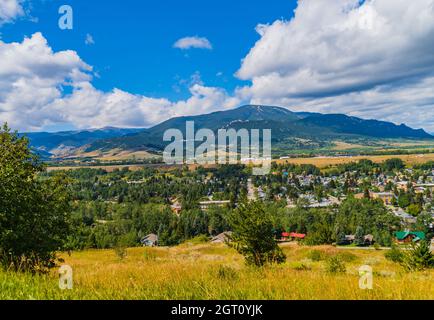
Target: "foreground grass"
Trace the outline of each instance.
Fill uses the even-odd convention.
[[[286,264],[259,270],[246,267],[241,257],[232,250],[222,245],[186,245],[173,248],[159,248],[155,249],[139,248],[129,249],[126,258],[122,260],[111,250],[93,250],[64,255],[65,263],[71,265],[74,271],[74,290],[61,291],[58,287],[58,279],[55,271],[48,275],[40,276],[0,272],[0,299],[172,299],[270,299],[296,300],[301,299],[427,299],[434,300],[434,271],[418,273],[405,273],[396,265],[384,259],[382,251],[339,250],[332,247],[319,247],[314,249],[321,251],[324,258],[339,254],[347,263],[347,273],[339,275],[330,274],[325,271],[326,261],[313,261],[309,259],[312,248],[293,246],[283,248],[289,259]],[[358,268],[366,263],[374,268],[374,290],[360,290],[359,285]]]

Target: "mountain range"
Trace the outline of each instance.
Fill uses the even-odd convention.
[[[251,129],[272,129],[273,143],[278,145],[280,149],[293,148],[295,144],[303,149],[303,142],[307,148],[312,145],[325,145],[335,140],[362,140],[394,139],[427,140],[434,139],[434,137],[422,129],[413,129],[404,124],[398,125],[389,122],[374,120],[366,120],[341,114],[326,114],[303,112],[293,112],[285,108],[270,106],[247,105],[236,109],[195,116],[172,118],[149,129],[134,129],[106,128],[91,130],[60,132],[56,133],[27,133],[31,144],[42,156],[61,157],[77,155],[81,153],[97,152],[106,152],[114,149],[119,150],[161,152],[166,144],[163,140],[163,134],[168,129],[178,129],[185,133],[186,121],[195,121],[195,129],[207,128],[213,130],[233,128],[238,130],[242,128]]]

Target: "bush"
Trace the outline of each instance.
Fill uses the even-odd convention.
[[[327,263],[326,268],[327,272],[334,274],[341,273],[345,273],[346,271],[346,266],[344,262],[340,256],[333,256],[327,260]]]
[[[357,260],[357,256],[349,252],[344,252],[339,254],[339,258],[344,262],[348,263],[353,262],[356,260]]]
[[[313,261],[316,262],[322,261],[326,259],[326,257],[325,253],[319,250],[312,250],[308,252],[308,258]]]
[[[211,240],[210,239],[207,235],[200,235],[186,241],[187,243],[196,244],[202,244],[207,243]]]
[[[420,243],[416,244],[413,243],[408,251],[403,254],[403,259],[400,264],[408,271],[420,271],[431,268],[434,268],[434,257],[430,249],[430,245],[428,241],[421,241]]]
[[[114,251],[117,257],[121,260],[125,259],[127,255],[127,251],[126,247],[125,247],[121,245],[117,245],[116,247],[115,245]]]
[[[403,253],[398,246],[394,245],[395,246],[392,246],[391,250],[387,251],[384,255],[387,260],[397,263],[401,263],[403,261],[404,255]]]
[[[278,263],[285,263],[286,257],[275,239],[272,219],[269,213],[265,211],[264,206],[261,202],[251,202],[253,203],[241,204],[229,217],[229,222],[232,228],[233,232],[231,239],[230,245],[243,255],[247,264],[259,267],[269,264]]]
[[[217,277],[222,280],[234,280],[238,278],[238,271],[233,268],[229,266],[228,266],[220,265],[217,272]]]

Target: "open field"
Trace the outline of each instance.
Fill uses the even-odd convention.
[[[347,163],[356,162],[362,159],[367,159],[371,160],[376,163],[381,163],[388,159],[395,158],[399,158],[403,160],[407,165],[422,164],[430,161],[434,161],[434,154],[415,154],[413,155],[399,155],[365,156],[343,157],[326,157],[304,158],[294,158],[288,159],[276,160],[276,162],[282,164],[287,162],[294,164],[310,164],[315,165],[320,168],[324,168],[330,166],[334,166]]]
[[[84,153],[78,153],[74,155],[74,157],[85,158],[91,158],[95,160],[106,161],[121,161],[135,159],[139,160],[143,160],[157,158],[157,156],[146,151],[130,151],[118,149],[114,149],[112,150],[103,152],[101,151],[95,151]],[[67,159],[69,158],[64,158]]]
[[[422,164],[430,161],[434,161],[434,153],[430,154],[399,155],[366,156],[342,157],[325,157],[303,158],[294,158],[278,160],[272,160],[280,164],[288,163],[300,165],[301,164],[313,164],[320,168],[323,168],[352,162],[356,162],[362,159],[369,159],[376,163],[380,163],[392,158],[399,158],[409,165]],[[48,171],[73,170],[82,168],[103,169],[107,170],[109,172],[113,171],[117,169],[128,168],[133,171],[135,170],[139,170],[144,167],[159,167],[169,169],[177,167],[175,166],[169,166],[162,164],[145,164],[141,165],[129,165],[85,166],[51,166],[47,168]],[[193,169],[197,167],[197,164],[189,166]]]
[[[122,261],[113,250],[93,250],[64,255],[65,263],[71,265],[74,271],[74,290],[62,291],[58,288],[57,275],[55,271],[46,276],[20,275],[0,272],[0,299],[171,299],[286,299],[290,300],[305,299],[434,299],[434,271],[417,273],[404,273],[399,266],[386,260],[383,251],[341,250],[326,246],[314,248],[289,245],[283,248],[289,259],[284,265],[257,270],[245,266],[242,257],[232,250],[223,245],[190,245],[186,244],[175,248],[138,248],[128,249],[127,257]],[[325,261],[315,262],[309,259],[309,254],[313,249],[321,251],[325,258],[339,254],[347,261],[347,273],[339,275],[327,273]],[[371,265],[374,271],[374,290],[360,290],[359,285],[358,268],[363,265]]]

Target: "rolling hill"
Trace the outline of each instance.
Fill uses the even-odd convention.
[[[70,154],[78,151],[76,150],[99,140],[114,138],[136,133],[143,129],[123,129],[108,127],[105,128],[90,130],[57,132],[53,133],[45,132],[41,132],[23,133],[29,140],[32,147],[42,156],[61,156]]]
[[[366,120],[341,114],[324,114],[304,112],[296,113],[280,107],[248,105],[236,109],[195,116],[173,118],[148,129],[129,129],[107,128],[96,130],[54,133],[32,133],[28,135],[33,146],[38,150],[54,156],[75,155],[97,151],[124,150],[135,152],[140,151],[161,152],[166,144],[163,140],[164,132],[169,129],[178,129],[185,133],[186,121],[195,121],[195,129],[207,128],[213,130],[233,128],[238,130],[242,128],[251,129],[272,129],[273,143],[281,150],[295,147],[304,149],[323,147],[330,145],[332,141],[338,140],[343,141],[362,140],[366,141],[382,139],[402,139],[434,141],[434,137],[421,129],[412,129],[404,124],[398,125],[388,122],[373,120]]]

